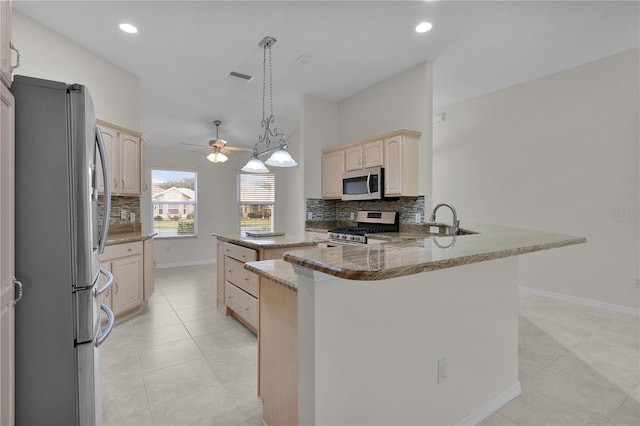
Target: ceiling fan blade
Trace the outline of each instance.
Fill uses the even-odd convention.
[[[211,150],[211,148],[209,147],[204,147],[202,148],[190,151],[188,152],[193,153]]]
[[[239,151],[252,152],[253,150],[254,149],[250,147],[232,146],[228,146],[228,145],[224,148],[233,151]]]
[[[181,145],[196,146],[200,147],[209,148],[209,146],[207,145],[198,144],[194,144],[188,143],[180,142]]]

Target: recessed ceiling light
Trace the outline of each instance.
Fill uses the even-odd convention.
[[[428,31],[432,28],[432,24],[428,22],[422,22],[415,27],[415,31],[419,33],[423,33]]]
[[[123,23],[119,25],[119,27],[122,31],[133,34],[138,32],[138,29],[134,26],[130,24],[126,23]]]

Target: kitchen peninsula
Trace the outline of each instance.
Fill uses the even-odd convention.
[[[275,234],[256,237],[247,236],[243,233],[213,233],[217,240],[217,308],[223,312],[232,315],[246,326],[251,332],[257,333],[258,323],[258,307],[259,289],[258,276],[244,269],[244,263],[252,261],[274,259],[280,259],[285,251],[295,250],[307,247],[314,247],[320,242],[326,242],[326,234],[307,232],[301,235],[291,235]]]
[[[474,234],[456,236],[392,235],[386,244],[309,249],[284,253],[284,260],[246,263],[245,268],[261,276],[260,315],[275,315],[277,319],[261,324],[260,361],[261,395],[264,401],[264,419],[267,424],[279,424],[279,416],[298,424],[474,424],[520,394],[518,367],[518,255],[584,243],[585,238],[493,225],[466,225]],[[276,394],[269,393],[267,379],[275,382]],[[287,367],[295,381],[288,380]]]

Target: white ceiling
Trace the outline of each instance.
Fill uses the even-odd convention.
[[[298,110],[301,96],[307,94],[334,101],[339,101],[414,65],[427,61],[434,62],[434,104],[439,107],[490,92],[640,46],[640,3],[636,1],[534,1],[280,1],[37,1],[14,0],[14,8],[139,77],[141,89],[141,128],[154,146],[180,147],[179,142],[204,144],[215,135],[214,119],[222,120],[220,136],[235,145],[253,146],[260,131],[263,50],[257,44],[267,34],[278,40],[272,49],[274,101],[277,128],[287,135],[298,127]],[[117,28],[123,20],[134,24],[140,29],[137,35],[127,35]],[[248,83],[226,78],[231,70],[256,76]],[[417,34],[413,27],[423,20],[430,21],[434,28],[426,34]],[[304,66],[296,61],[302,55],[308,55],[312,61]]]

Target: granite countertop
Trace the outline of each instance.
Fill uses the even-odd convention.
[[[297,292],[298,284],[298,278],[292,264],[281,259],[275,260],[266,260],[249,262],[245,264],[245,269],[263,276],[276,282],[292,290]]]
[[[132,242],[144,241],[151,238],[155,237],[157,233],[142,234],[141,227],[139,222],[135,222],[131,224],[114,224],[110,225],[106,243],[107,246]]]
[[[401,233],[395,235],[400,241],[371,245],[319,248],[291,251],[284,254],[284,260],[290,263],[346,279],[359,280],[381,280],[506,257],[577,244],[585,243],[586,239],[582,237],[523,229],[497,225],[475,224],[467,224],[466,228],[477,234],[454,236],[425,236],[425,234]],[[275,266],[265,274],[260,265],[248,265],[254,272],[275,279],[279,270]],[[287,280],[284,275],[277,281]],[[288,287],[294,287],[296,283],[289,283]]]
[[[279,236],[259,237],[249,237],[241,233],[212,233],[212,235],[220,240],[240,245],[246,247],[256,249],[284,248],[289,247],[294,248],[300,246],[305,246],[328,241],[328,236],[325,238],[320,238],[314,235],[306,233]]]

